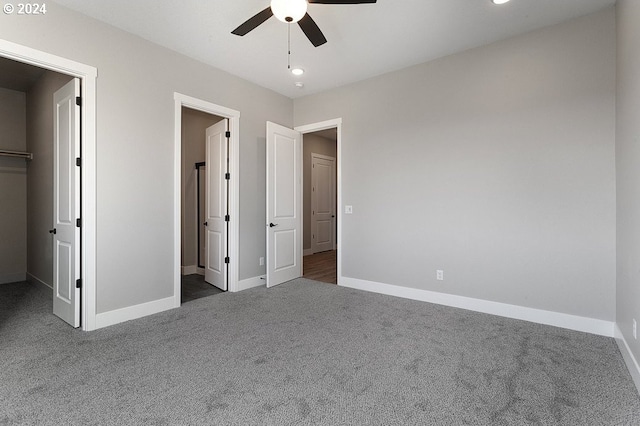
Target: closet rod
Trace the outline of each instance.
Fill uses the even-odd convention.
[[[32,153],[24,152],[12,151],[4,150],[0,150],[0,156],[12,157],[23,158],[26,160],[31,160],[33,159],[33,155]]]

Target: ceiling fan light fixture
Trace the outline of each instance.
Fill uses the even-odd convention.
[[[275,17],[282,22],[291,23],[295,23],[301,20],[307,12],[308,5],[307,0],[271,0],[271,9]]]

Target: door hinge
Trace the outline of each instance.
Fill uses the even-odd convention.
[[[78,156],[78,158],[76,158],[76,165],[77,167],[81,167],[81,160]]]
[[[225,173],[225,178],[226,180],[230,180],[230,173]]]
[[[77,279],[76,282],[76,288],[81,288],[81,279]]]
[[[81,97],[76,97],[76,104],[77,106],[81,106]]]
[[[81,220],[82,219],[78,218],[76,220],[76,227],[80,228],[81,226]]]
[[[231,133],[230,131],[226,131],[225,136],[226,138],[230,138],[231,137]]]
[[[225,222],[229,222],[230,220],[230,215],[225,215]]]
[[[225,264],[229,264],[230,263],[230,259],[229,257],[225,257]]]

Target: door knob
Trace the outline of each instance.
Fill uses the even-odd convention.
[[[279,226],[276,224],[270,223],[269,226],[270,227],[272,228],[273,227]]]
[[[48,233],[52,234],[56,234],[57,232],[57,230],[55,228],[48,231],[50,232]]]
[[[208,226],[208,222],[204,222],[203,224],[204,226]]]

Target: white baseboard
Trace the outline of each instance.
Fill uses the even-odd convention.
[[[263,274],[263,276],[258,276],[248,279],[240,280],[236,288],[229,291],[236,292],[241,291],[257,287],[262,286],[266,284],[266,278]]]
[[[205,269],[203,268],[197,267],[196,270],[196,274],[204,276],[205,274]]]
[[[167,298],[141,304],[98,314],[96,316],[96,329],[113,325],[127,321],[144,317],[175,308],[175,297],[172,296]]]
[[[195,265],[190,265],[188,266],[181,266],[181,274],[184,275],[189,275],[196,274],[197,272],[198,267]]]
[[[618,325],[617,323],[615,326],[615,339],[621,353],[635,385],[640,394],[640,367]]]
[[[0,274],[0,284],[14,283],[19,282],[26,281],[26,272],[19,272],[21,273],[16,273]]]
[[[303,252],[303,256],[307,256],[315,254],[314,253],[313,249],[304,249]]]
[[[53,289],[52,285],[50,285],[44,281],[37,277],[32,274],[28,273],[27,274],[27,280],[34,283],[40,284],[49,288],[49,289]]]
[[[339,277],[339,285],[346,287],[394,296],[475,311],[505,317],[558,327],[610,337],[614,337],[614,322],[531,308],[449,294],[392,285],[345,277]]]

